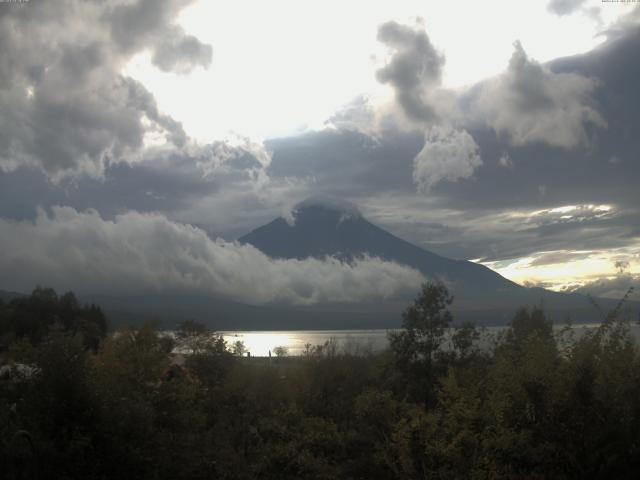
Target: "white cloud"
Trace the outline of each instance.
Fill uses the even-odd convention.
[[[324,302],[357,302],[391,297],[404,293],[412,294],[425,278],[412,268],[366,256],[349,264],[335,258],[295,260],[273,260],[252,246],[211,239],[199,228],[170,221],[162,215],[131,212],[118,216],[112,221],[105,220],[95,211],[79,212],[69,207],[53,207],[50,217],[41,210],[35,222],[13,222],[0,219],[0,244],[4,245],[0,259],[0,283],[6,288],[28,290],[38,283],[86,293],[130,293],[154,291],[200,293],[221,295],[245,302],[260,304],[272,302],[292,304],[312,304]]]
[[[156,49],[152,59],[153,64],[164,71],[170,72],[172,71],[181,74],[189,74],[197,65],[206,68],[210,67],[212,56],[212,47],[201,43],[198,39],[190,35],[186,35],[180,27],[175,27],[168,32]]]
[[[482,164],[478,146],[469,133],[464,130],[458,130],[448,127],[433,127],[427,133],[424,146],[414,160],[413,180],[419,191],[425,192],[442,180],[452,181],[469,178],[473,175],[474,170]]]
[[[498,162],[501,167],[508,168],[513,168],[513,162],[508,152],[503,152],[503,153],[500,157]]]
[[[548,10],[560,16],[566,15],[570,14],[579,9],[587,0],[551,0],[548,5]]]
[[[515,42],[515,49],[506,72],[499,76],[484,83],[477,98],[472,103],[472,116],[477,121],[485,123],[498,132],[506,135],[512,144],[519,145],[542,143],[552,146],[568,149],[588,144],[586,124],[598,127],[606,127],[606,123],[591,102],[591,95],[597,84],[596,80],[572,73],[553,73],[548,68],[529,58],[520,43]]]

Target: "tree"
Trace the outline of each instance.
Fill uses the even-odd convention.
[[[288,351],[287,347],[282,346],[278,346],[274,348],[274,352],[277,357],[284,357],[288,355]]]
[[[440,283],[426,282],[421,287],[421,291],[413,303],[402,314],[403,322],[402,326],[403,330],[399,332],[393,332],[389,333],[392,351],[408,362],[418,362],[430,364],[435,353],[443,342],[445,332],[452,322],[452,316],[448,308],[453,300],[444,284]]]
[[[208,329],[206,325],[202,323],[192,319],[187,319],[180,323],[176,332],[177,339],[183,339],[196,336],[203,335],[208,333]]]
[[[244,354],[248,351],[243,341],[239,340],[235,342],[234,343],[232,349],[233,354],[240,357],[244,356]]]
[[[469,322],[465,322],[458,327],[456,327],[451,339],[453,346],[460,360],[464,360],[472,356],[474,343],[480,338],[480,333],[476,328],[474,324]]]
[[[50,329],[57,325],[72,336],[81,334],[85,348],[90,348],[95,351],[107,332],[107,320],[101,309],[95,305],[82,306],[72,292],[68,292],[59,297],[53,289],[38,286],[33,291],[31,295],[14,299],[8,305],[0,322],[0,335],[7,334],[19,339],[27,339],[34,344],[39,344],[46,338]]]
[[[178,327],[176,334],[176,338],[179,348],[186,353],[194,354],[206,352],[211,349],[212,345],[219,341],[220,336],[209,330],[205,324],[191,319],[189,319],[182,322]]]
[[[522,306],[515,314],[509,325],[506,335],[507,342],[513,346],[518,347],[522,345],[526,340],[534,336],[541,340],[552,340],[553,336],[553,328],[551,320],[547,319],[543,310],[539,307],[535,307],[531,309]]]
[[[433,384],[435,380],[434,361],[437,353],[444,340],[444,335],[452,321],[452,316],[448,308],[453,299],[445,285],[440,282],[429,282],[422,284],[420,293],[414,301],[403,313],[402,331],[389,333],[390,348],[396,361],[396,367],[410,377],[410,382],[418,388],[424,397],[425,404],[430,404],[433,399]]]

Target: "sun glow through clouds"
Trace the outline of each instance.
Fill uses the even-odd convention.
[[[189,134],[203,141],[222,137],[232,131],[258,140],[321,128],[334,112],[360,95],[369,94],[375,98],[390,99],[390,91],[375,80],[375,70],[384,63],[387,51],[376,39],[377,26],[389,20],[423,25],[434,44],[446,57],[443,82],[445,87],[459,88],[497,74],[504,70],[512,54],[514,40],[520,40],[532,57],[540,62],[587,51],[605,39],[597,33],[620,15],[630,10],[630,6],[600,9],[601,24],[583,13],[561,18],[547,11],[547,0],[521,2],[495,0],[448,3],[407,0],[390,3],[357,1],[349,2],[329,0],[317,3],[282,0],[263,2],[243,0],[209,2],[202,0],[181,12],[179,23],[203,42],[213,45],[213,59],[208,71],[199,68],[187,75],[165,73],[151,66],[149,54],[138,55],[127,67],[126,73],[141,81],[155,94],[161,108],[184,124]],[[489,18],[509,18],[509,21],[485,22]],[[540,26],[544,24],[544,35],[540,34]]]
[[[570,251],[540,252],[535,255],[514,259],[510,261],[490,262],[483,262],[483,264],[519,284],[531,286],[542,286],[556,291],[571,290],[604,277],[611,279],[621,274],[636,275],[640,272],[640,258],[635,252],[640,251],[640,244],[632,251],[626,249],[622,251]],[[627,258],[624,271],[620,271],[616,263],[621,258]],[[548,264],[544,257],[549,258]]]

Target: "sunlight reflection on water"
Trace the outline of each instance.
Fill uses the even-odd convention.
[[[326,341],[335,341],[340,352],[346,350],[356,354],[380,352],[388,346],[387,334],[390,330],[382,329],[372,329],[370,330],[327,330],[305,331],[220,331],[227,343],[228,347],[232,349],[234,342],[241,341],[252,356],[268,356],[270,351],[275,357],[274,348],[279,347],[285,347],[289,356],[303,355],[306,343],[312,346],[324,345]],[[480,342],[481,346],[485,347],[489,345],[500,332],[504,331],[505,327],[486,327],[481,329],[482,335]],[[576,324],[571,327],[578,338],[581,333],[598,326],[597,324]],[[640,341],[640,326],[636,324],[630,324],[630,330],[635,339]],[[557,334],[566,325],[557,325],[553,327]]]
[[[335,340],[341,349],[347,348],[364,350],[368,349],[372,352],[382,351],[388,345],[387,336],[387,330],[382,329],[378,330],[334,330],[298,331],[220,331],[230,348],[236,342],[241,340],[252,356],[268,356],[270,351],[274,355],[275,347],[285,347],[290,355],[300,355],[304,352],[306,343],[314,346],[323,345],[326,341]]]

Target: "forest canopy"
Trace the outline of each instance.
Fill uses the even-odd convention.
[[[52,290],[38,287],[32,295],[0,304],[1,359],[0,374],[0,468],[11,478],[143,478],[302,479],[523,478],[636,478],[640,471],[640,354],[621,307],[579,336],[573,328],[553,329],[542,308],[520,308],[502,334],[488,339],[472,325],[456,325],[448,309],[453,299],[442,284],[425,284],[415,301],[405,309],[403,328],[390,334],[388,350],[381,353],[343,348],[335,344],[308,347],[301,357],[247,358],[243,350],[195,321],[185,322],[173,341],[147,325],[106,336],[106,320],[98,306],[80,306],[72,293],[59,296]],[[175,346],[189,345],[191,354],[175,355]]]

